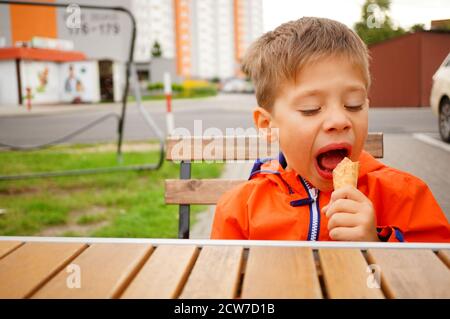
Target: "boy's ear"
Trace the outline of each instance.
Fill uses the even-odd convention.
[[[271,124],[272,120],[271,115],[268,111],[263,108],[259,106],[256,106],[253,111],[253,118],[256,128],[261,129],[267,129],[271,127]]]
[[[257,128],[259,132],[260,136],[265,136],[270,144],[274,142],[278,139],[278,129],[276,128],[271,115],[268,111],[261,107],[257,106],[253,111],[253,115],[254,123]]]

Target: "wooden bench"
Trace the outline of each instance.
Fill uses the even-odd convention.
[[[213,179],[191,179],[191,162],[228,161],[247,161],[256,160],[261,153],[272,153],[278,148],[274,147],[271,151],[270,144],[268,148],[255,136],[227,136],[225,137],[169,137],[166,142],[166,159],[169,161],[175,161],[180,162],[180,179],[169,179],[165,181],[165,200],[166,204],[175,204],[179,205],[179,223],[178,238],[189,239],[190,215],[190,204],[212,205],[216,204],[221,195],[230,189],[246,181],[247,180]],[[376,158],[383,158],[383,133],[369,133],[364,149]],[[260,147],[264,145],[263,152],[259,149],[255,151],[256,148]]]

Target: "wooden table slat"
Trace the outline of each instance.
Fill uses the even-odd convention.
[[[359,298],[366,298],[377,299],[384,298],[383,294],[380,288],[375,288],[369,276],[372,272],[367,272],[368,265],[364,257],[359,249],[320,249],[319,254],[320,262],[328,297],[333,299],[342,298],[350,299]]]
[[[127,299],[130,298],[138,298],[142,299],[149,298],[177,298],[198,255],[198,248],[195,246],[185,246],[163,245],[156,248],[149,259],[142,268],[127,288],[121,298]]]
[[[88,246],[86,244],[78,243],[44,243],[34,242],[25,244],[7,256],[0,260],[0,298],[23,298],[27,297],[46,282],[50,278],[66,265],[76,256]]]
[[[381,271],[381,282],[385,295],[390,298],[450,298],[450,271],[446,266],[436,255],[432,250],[411,250],[389,249],[369,249],[368,252],[370,263],[378,265]]]
[[[450,267],[450,250],[440,250],[439,252],[438,250],[438,255],[442,261],[446,264],[449,269]]]
[[[244,298],[322,298],[322,294],[312,251],[310,248],[287,247],[251,247],[249,253],[244,279],[241,297]]]
[[[9,253],[13,250],[17,248],[18,246],[22,245],[22,242],[20,241],[3,241],[1,242],[0,243],[0,259],[7,255]]]
[[[243,248],[236,246],[221,247],[217,246],[205,246],[202,249],[190,275],[182,292],[179,298],[215,298],[224,299],[235,298],[240,278],[240,273],[243,257]]]
[[[75,272],[69,273],[63,270],[58,274],[37,292],[32,298],[115,298],[120,295],[151,253],[153,246],[146,244],[93,244],[75,259],[71,264],[77,265],[80,270],[80,287],[70,287],[67,283],[69,276],[74,275]]]

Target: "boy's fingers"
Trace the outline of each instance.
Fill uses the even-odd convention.
[[[328,219],[331,219],[332,216],[337,213],[349,213],[354,214],[358,212],[358,203],[353,200],[347,199],[339,199],[334,202],[330,204],[325,213]]]
[[[359,225],[359,220],[358,216],[354,214],[344,213],[335,213],[328,221],[328,230],[330,231],[333,229],[337,227],[354,227]]]
[[[337,201],[335,200],[342,199],[349,199],[360,202],[364,201],[368,198],[365,195],[356,188],[352,186],[346,186],[334,191],[331,195],[330,202]]]
[[[336,227],[329,231],[329,235],[332,240],[341,241],[360,241],[364,240],[364,235],[360,227]]]

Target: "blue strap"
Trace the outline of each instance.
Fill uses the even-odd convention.
[[[250,173],[249,179],[251,179],[251,177],[257,173],[261,172],[261,166],[265,163],[271,160],[271,158],[266,158],[262,159],[257,159],[254,163],[254,164]]]
[[[254,164],[253,166],[249,177],[248,180],[251,180],[253,176],[254,176],[259,173],[267,173],[274,174],[280,176],[280,172],[279,171],[269,170],[262,170],[261,167],[263,164],[274,159],[270,158],[264,158],[262,159],[257,159]],[[283,154],[280,151],[278,160],[283,169],[286,168],[287,164],[286,160]],[[281,177],[282,182],[286,185],[290,194],[293,194],[294,192],[291,186],[282,178]],[[298,205],[296,206],[300,206],[302,205]]]
[[[313,199],[311,198],[305,198],[303,199],[295,200],[290,202],[290,205],[293,207],[297,207],[307,205],[309,205],[313,203]]]
[[[279,154],[279,162],[283,169],[285,169],[287,166],[287,162],[283,153],[281,151]]]
[[[265,158],[261,159],[256,159],[251,170],[249,179],[251,179],[252,176],[259,172],[264,172],[261,170],[261,166],[265,163],[271,160],[273,160],[273,158]],[[285,169],[287,165],[286,159],[285,158],[282,152],[280,152],[279,155],[278,160],[283,169]],[[268,171],[263,171],[266,172],[270,172]],[[274,171],[273,171],[274,173],[276,172]]]
[[[394,227],[396,239],[401,242],[405,242],[404,237],[402,233],[398,228]]]

